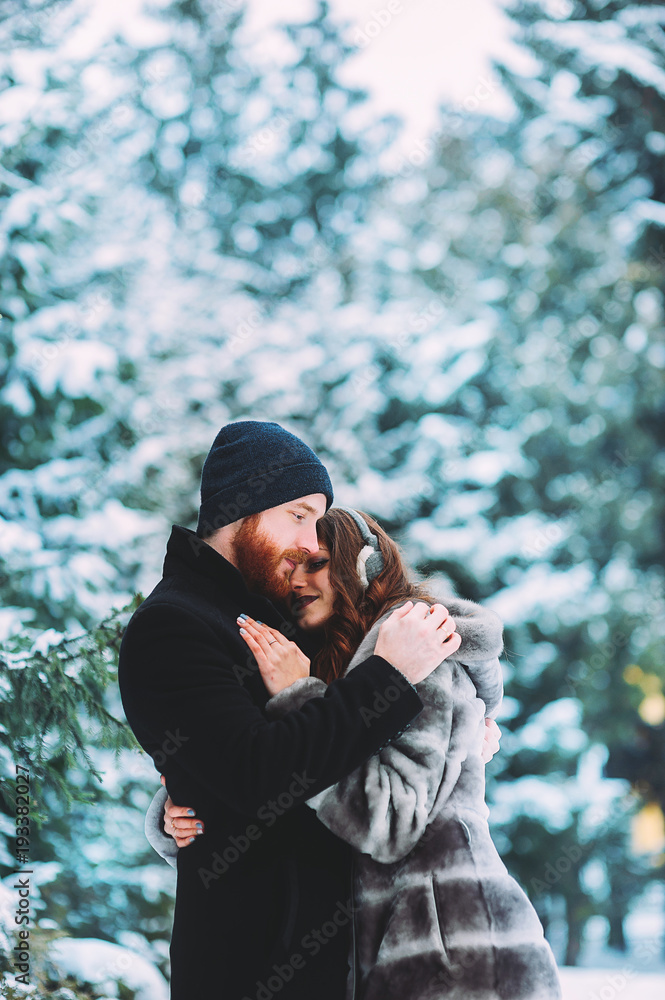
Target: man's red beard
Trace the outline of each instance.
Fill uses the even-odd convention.
[[[250,591],[259,593],[273,600],[285,603],[290,593],[290,574],[284,575],[278,574],[277,570],[284,559],[288,558],[297,564],[305,560],[307,554],[297,549],[282,549],[276,546],[260,527],[260,513],[246,517],[238,529],[233,542],[234,548],[235,563]]]

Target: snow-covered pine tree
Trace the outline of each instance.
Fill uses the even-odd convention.
[[[538,66],[532,78],[504,69],[503,77],[528,125],[520,130],[517,147],[538,178],[529,205],[548,256],[544,275],[533,272],[531,254],[512,272],[528,304],[522,327],[524,370],[515,372],[522,409],[543,415],[544,426],[531,435],[524,450],[538,471],[531,479],[535,504],[549,522],[534,542],[553,565],[569,571],[585,569],[590,583],[577,621],[569,614],[563,680],[584,707],[581,724],[591,740],[611,749],[631,740],[639,710],[645,723],[661,724],[664,715],[646,689],[661,697],[665,679],[661,658],[652,655],[664,614],[662,533],[656,527],[663,517],[662,383],[665,354],[663,335],[663,291],[665,286],[663,158],[665,154],[665,16],[660,4],[585,3],[519,4],[512,9],[522,39]],[[613,889],[601,906],[610,923],[609,944],[623,946],[622,919],[645,880],[635,876],[641,860],[616,850],[595,852]],[[663,801],[642,774],[636,784],[647,801]],[[630,662],[639,663],[644,684],[628,686]],[[536,366],[545,359],[549,370],[546,379]],[[614,768],[611,776],[637,778]]]
[[[46,627],[85,627],[154,581],[170,522],[191,523],[196,511],[198,477],[205,453],[220,424],[246,411],[244,392],[254,384],[261,399],[263,377],[236,364],[240,352],[260,346],[264,327],[276,306],[324,270],[344,276],[344,243],[362,215],[372,185],[374,154],[384,140],[382,127],[358,136],[346,125],[347,113],[363,96],[334,82],[335,66],[348,50],[327,21],[323,3],[312,21],[281,33],[284,64],[264,64],[240,38],[241,13],[202,1],[110,21],[96,48],[85,47],[94,11],[77,3],[55,5],[35,36],[18,15],[4,24],[3,163],[2,331],[5,361],[0,397],[3,434],[0,503],[6,633],[31,617]]]
[[[218,426],[235,416],[281,417],[292,426],[309,422],[311,398],[302,407],[292,390],[300,369],[291,361],[293,340],[307,341],[312,313],[273,315],[310,284],[344,290],[344,242],[360,221],[370,191],[375,151],[385,139],[383,126],[356,136],[346,117],[361,96],[334,83],[335,63],[344,51],[321,6],[312,23],[290,29],[292,64],[269,72],[251,66],[252,52],[239,42],[240,19],[212,4],[180,4],[123,20],[121,10],[106,21],[107,36],[94,36],[87,6],[73,2],[44,8],[37,32],[31,20],[4,24],[3,162],[2,334],[6,360],[2,381],[3,433],[0,505],[4,567],[3,655],[6,707],[22,699],[26,711],[8,727],[3,759],[5,778],[11,777],[16,745],[31,756],[47,832],[35,826],[31,841],[51,931],[120,939],[129,923],[149,940],[166,938],[164,866],[156,873],[140,829],[141,811],[157,780],[135,757],[114,760],[112,746],[123,746],[128,732],[112,723],[121,710],[105,686],[113,677],[114,647],[91,653],[100,619],[131,595],[156,583],[169,524],[194,520],[200,466]],[[3,841],[12,848],[11,829],[3,822]],[[335,346],[324,336],[325,352],[334,354]],[[83,631],[82,650],[72,639]]]
[[[508,625],[510,736],[504,742],[502,783],[494,788],[505,850],[512,867],[545,886],[538,901],[546,918],[553,896],[563,900],[568,928],[567,962],[576,962],[588,914],[603,911],[611,921],[611,943],[622,939],[618,922],[644,884],[645,868],[625,854],[628,815],[619,804],[626,785],[602,781],[601,750],[629,731],[646,690],[626,687],[622,674],[633,656],[644,665],[644,684],[663,685],[651,650],[663,604],[655,527],[662,503],[659,424],[663,359],[661,273],[651,242],[659,214],[658,156],[642,154],[661,148],[662,111],[653,99],[654,118],[629,117],[646,80],[658,78],[659,10],[643,7],[643,21],[605,4],[606,35],[622,38],[633,78],[593,63],[594,44],[579,41],[597,30],[598,8],[577,8],[572,21],[579,51],[554,40],[570,28],[559,4],[548,11],[533,3],[516,9],[523,43],[535,59],[532,76],[502,70],[519,111],[512,122],[461,122],[454,109],[445,109],[430,152],[378,191],[365,228],[351,245],[353,302],[343,309],[332,289],[324,299],[327,324],[342,348],[335,359],[304,357],[307,390],[317,400],[319,418],[313,424],[345,485],[343,499],[371,509],[399,538],[423,572],[440,572],[469,597],[491,598]],[[564,867],[551,887],[543,877],[553,856]],[[606,868],[603,888],[591,888],[593,864]],[[617,148],[617,122],[631,121]],[[562,851],[582,847],[579,865]],[[608,908],[610,880],[619,904]]]

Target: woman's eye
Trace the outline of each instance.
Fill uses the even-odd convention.
[[[292,512],[294,517],[299,521],[304,520],[305,517],[306,516],[295,512]]]
[[[316,571],[326,565],[328,561],[327,559],[322,559],[310,563],[308,567],[310,571]]]

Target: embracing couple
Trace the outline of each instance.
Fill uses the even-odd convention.
[[[127,720],[166,782],[149,809],[145,830],[158,852],[178,868],[171,956],[171,1000],[439,1000],[555,1000],[561,996],[556,966],[535,911],[500,859],[490,837],[484,794],[484,762],[496,748],[496,725],[484,723],[501,701],[502,625],[495,614],[461,598],[432,595],[410,580],[396,545],[370,516],[335,506],[328,473],[310,448],[274,422],[242,421],[222,427],[204,463],[197,531],[173,525],[160,582],[132,616],[120,647],[119,681]]]

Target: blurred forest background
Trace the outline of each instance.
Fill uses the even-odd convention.
[[[665,8],[656,3],[588,0],[512,3],[513,34],[533,62],[529,75],[503,64],[493,70],[516,110],[508,121],[484,113],[482,87],[460,107],[441,105],[439,127],[397,160],[390,153],[401,122],[386,116],[359,130],[354,113],[367,96],[337,80],[352,47],[325,2],[310,22],[283,26],[280,61],[260,65],[237,37],[244,16],[240,0],[164,0],[135,7],[120,30],[104,35],[85,3],[67,0],[29,4],[0,0],[0,345],[0,771],[0,946],[1,996],[25,996],[13,983],[16,764],[30,768],[33,816],[29,855],[34,895],[33,996],[165,998],[174,875],[143,839],[143,813],[159,780],[125,728],[115,682],[118,644],[130,612],[158,581],[171,523],[195,526],[201,465],[220,425],[237,418],[275,419],[306,439],[330,469],[338,500],[370,511],[400,542],[413,568],[498,611],[507,626],[502,751],[488,767],[493,830],[500,852],[532,898],[560,962],[574,966],[595,948],[622,957],[641,941],[640,966],[665,969],[665,774],[664,551]]]

